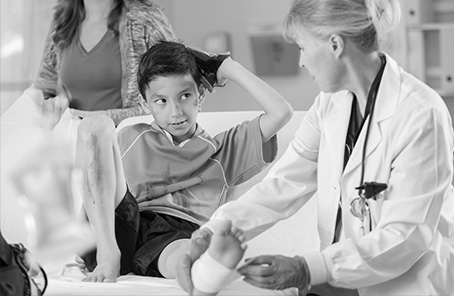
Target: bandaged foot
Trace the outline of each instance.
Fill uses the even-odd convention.
[[[232,226],[230,221],[223,221],[221,227],[217,228],[211,239],[211,243],[208,249],[193,265],[191,272],[194,289],[193,295],[215,295],[220,291],[223,286],[233,280],[237,275],[235,269],[242,258],[245,251],[244,237],[242,231]]]
[[[184,253],[178,258],[177,265],[175,269],[175,276],[178,283],[185,291],[189,292],[193,290],[193,286],[191,278],[191,272],[192,263],[198,259],[208,248],[210,243],[212,233],[209,229],[202,228],[195,231],[192,235],[189,248],[189,253]]]

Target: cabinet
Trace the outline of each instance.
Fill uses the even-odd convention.
[[[435,89],[444,97],[454,97],[454,0],[402,0],[402,22],[405,31],[407,52],[406,59],[406,67],[408,71]]]
[[[299,48],[294,44],[289,43],[284,40],[281,30],[282,30],[281,26],[274,24],[251,24],[248,28],[248,32],[251,44],[253,54],[255,69],[255,73],[260,76],[288,76],[297,75],[299,71],[298,63],[294,61],[299,61]]]

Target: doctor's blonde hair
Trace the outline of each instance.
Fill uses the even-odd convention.
[[[298,31],[302,29],[316,37],[322,39],[327,39],[333,34],[337,34],[354,42],[363,52],[368,53],[379,50],[380,44],[387,32],[395,28],[398,24],[400,20],[400,6],[398,0],[294,0],[290,10],[284,22],[284,27],[283,34],[285,39],[290,42],[294,42],[298,36]]]

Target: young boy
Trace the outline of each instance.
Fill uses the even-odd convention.
[[[151,113],[155,121],[149,124],[138,124],[123,128],[117,136],[113,122],[106,116],[87,117],[80,123],[76,159],[85,169],[84,205],[97,242],[97,252],[84,256],[85,265],[92,272],[86,276],[89,281],[100,282],[114,282],[119,274],[131,272],[141,275],[175,278],[175,266],[180,254],[189,247],[188,243],[193,231],[206,221],[220,204],[225,203],[229,187],[236,185],[249,179],[275,158],[276,149],[275,133],[291,118],[292,108],[275,90],[229,57],[222,59],[206,56],[219,64],[212,69],[199,61],[201,54],[179,43],[171,42],[161,42],[149,49],[143,56],[139,66],[138,81],[144,109]],[[214,72],[218,85],[230,79],[246,90],[265,112],[251,121],[245,122],[212,138],[195,122],[206,93],[201,72],[207,69]],[[273,150],[272,157],[264,157],[264,150]],[[240,240],[240,235],[234,235],[234,240]]]

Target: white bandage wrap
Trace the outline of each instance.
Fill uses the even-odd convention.
[[[209,293],[215,293],[219,292],[226,283],[232,278],[232,274],[236,273],[234,269],[229,269],[215,260],[213,257],[206,252],[193,264],[191,271],[193,286],[198,290],[202,292]]]

